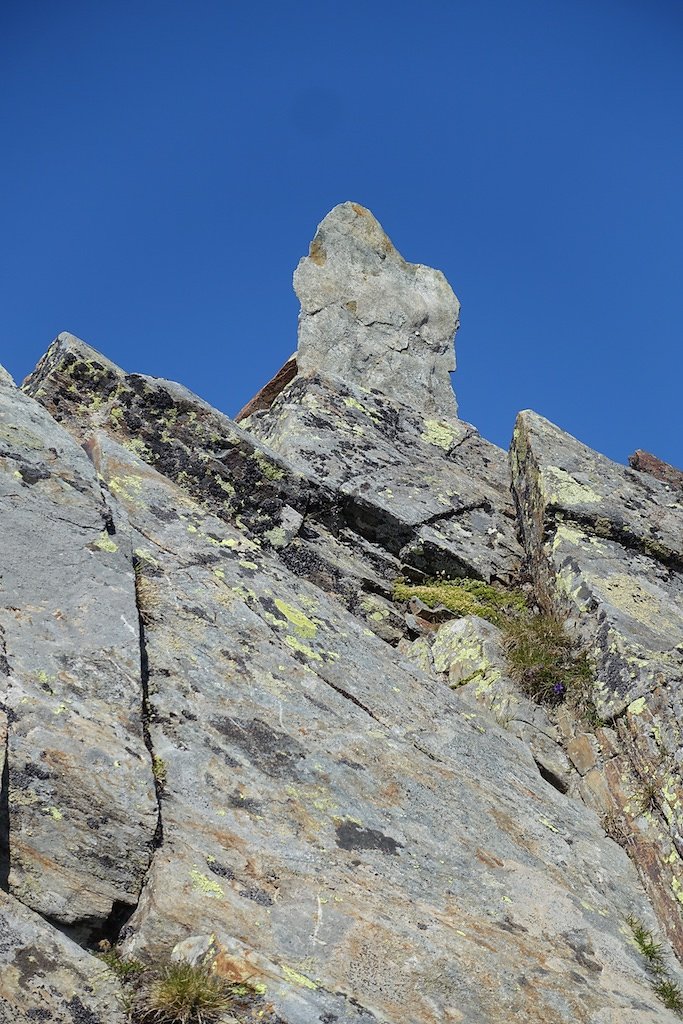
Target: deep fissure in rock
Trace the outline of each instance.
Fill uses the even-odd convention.
[[[5,759],[0,784],[0,889],[9,892],[10,848],[9,796],[9,758],[8,741],[5,741]]]
[[[141,716],[143,739],[150,756],[155,787],[158,811],[157,822],[152,844],[154,850],[158,849],[163,843],[162,792],[162,786],[155,770],[155,754],[150,729],[149,678],[149,661],[146,643],[146,635],[139,591],[139,582],[141,569],[139,561],[134,558],[136,608],[138,615],[140,654],[140,670],[142,697]]]
[[[568,792],[568,787],[567,783],[551,770],[536,759],[534,760],[540,775],[543,779],[560,793],[565,794]]]

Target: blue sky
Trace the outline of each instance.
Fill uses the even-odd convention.
[[[28,372],[59,330],[70,330],[128,369],[178,379],[227,413],[234,413],[295,349],[297,309],[290,276],[324,214],[347,198],[370,207],[406,258],[443,269],[463,304],[454,383],[462,416],[507,448],[516,411],[529,406],[620,462],[638,446],[683,466],[681,424],[681,252],[683,236],[683,6],[679,0],[450,0],[237,4],[231,0],[82,2],[78,0],[3,0],[0,12],[0,118],[4,151],[0,164],[0,305],[4,322],[0,360],[18,379]]]

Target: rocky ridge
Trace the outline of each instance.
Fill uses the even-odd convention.
[[[152,965],[173,955],[211,964],[224,977],[258,983],[259,993],[246,1018],[291,1024],[349,1022],[667,1022],[679,1018],[658,999],[627,920],[640,920],[664,944],[675,980],[682,951],[681,678],[683,657],[682,502],[676,484],[612,463],[533,413],[520,413],[509,457],[458,418],[450,381],[459,304],[441,273],[404,262],[368,210],[345,203],[326,216],[294,278],[301,305],[298,352],[236,423],[175,383],[125,372],[72,335],[60,335],[20,390],[0,372],[0,503],[3,519],[0,649],[4,669],[0,956],[0,1020],[98,1024],[125,1020],[119,982],[94,955],[103,940]],[[460,618],[394,600],[397,579],[420,583],[439,574],[525,588],[543,609],[560,611],[592,659],[596,718],[589,724],[569,705],[536,705],[510,678],[499,628],[473,615]]]

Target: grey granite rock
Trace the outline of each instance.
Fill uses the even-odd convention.
[[[37,404],[17,389],[0,388],[0,565],[0,633],[3,651],[2,700],[8,716],[10,891],[29,906],[61,922],[102,924],[117,904],[135,905],[150,858],[157,814],[150,759],[143,740],[139,634],[129,537],[114,507],[105,501],[93,466],[83,449]]]
[[[297,361],[300,375],[319,374],[353,384],[380,390],[387,397],[415,407],[428,416],[455,417],[457,408],[448,373],[456,368],[453,340],[458,325],[459,303],[442,273],[427,267],[405,262],[370,211],[349,201],[334,208],[319,225],[307,256],[300,261],[294,276],[294,287],[301,304]]]
[[[496,625],[473,615],[453,619],[412,642],[401,641],[399,648],[410,660],[441,678],[465,700],[486,707],[501,726],[524,742],[547,781],[564,793],[576,787],[572,766],[562,748],[560,733],[546,710],[525,696],[510,678],[506,660],[504,635]]]
[[[538,547],[544,514],[585,527],[593,535],[613,541],[674,567],[683,568],[683,499],[679,491],[652,477],[616,463],[592,450],[547,420],[530,411],[519,413],[514,432],[512,454],[518,498],[527,512],[520,523],[531,547]],[[540,506],[530,515],[532,501]]]
[[[16,895],[90,945],[105,933],[151,966],[174,957],[209,964],[223,977],[259,986],[246,1018],[256,1023],[508,1024],[674,1024],[658,999],[627,922],[630,914],[678,942],[680,807],[680,695],[677,688],[680,516],[670,492],[604,460],[529,414],[513,448],[514,490],[526,549],[519,548],[505,455],[457,418],[449,380],[458,304],[440,274],[404,263],[367,210],[346,203],[326,218],[296,276],[302,311],[297,363],[264,389],[243,429],[177,384],[126,373],[70,334],[56,340],[21,393],[0,381],[0,501],[3,525],[0,657],[9,734],[0,796],[0,881]],[[506,675],[499,634],[480,620],[447,621],[414,603],[408,612],[390,601],[394,579],[440,572],[510,582],[524,554],[541,602],[565,607],[599,664],[596,698],[612,724],[578,732],[567,707],[555,717],[518,696]],[[100,1024],[119,1021],[116,984],[93,958],[5,894],[0,963],[0,1018]],[[658,786],[639,791],[649,769]],[[29,969],[16,950],[29,945]],[[637,863],[652,906],[627,854]]]
[[[6,369],[0,364],[0,386],[8,386],[12,387],[15,386],[13,379]]]

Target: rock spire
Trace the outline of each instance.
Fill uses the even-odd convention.
[[[301,260],[294,275],[294,287],[301,304],[297,361],[301,375],[316,373],[368,388],[425,412],[453,418],[458,413],[449,375],[455,368],[454,337],[459,321],[459,302],[441,271],[405,262],[371,212],[356,203],[346,202],[334,208],[319,225],[307,256]]]

